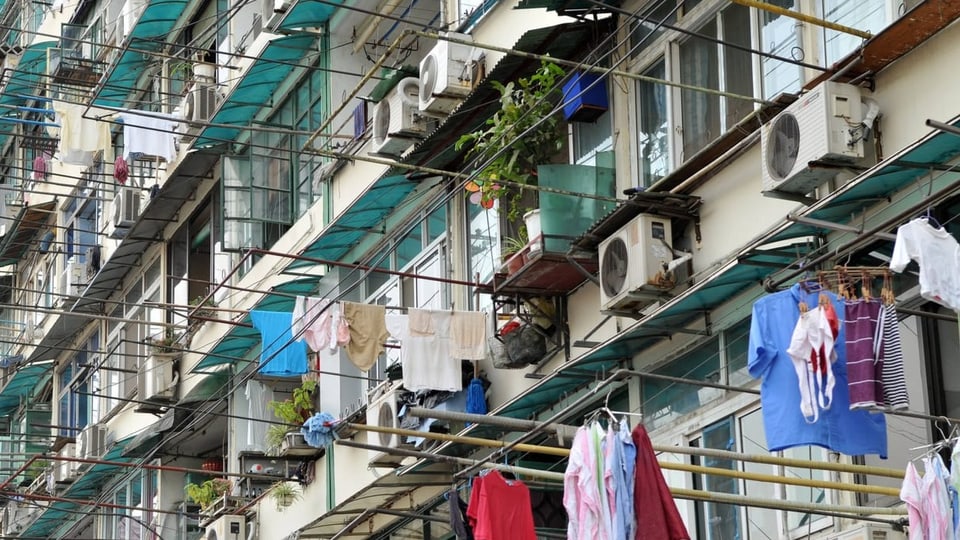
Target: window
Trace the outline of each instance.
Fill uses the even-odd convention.
[[[801,28],[794,19],[764,10],[760,12],[760,35],[761,49],[765,52],[781,57],[804,60],[804,55],[800,39]],[[802,72],[799,66],[768,57],[761,57],[761,66],[763,89],[763,97],[770,99],[784,92],[792,92],[800,89]],[[772,5],[795,11],[798,9],[795,0],[770,0]]]
[[[661,84],[640,80],[637,84],[638,136],[640,164],[640,173],[643,184],[649,186],[667,175],[672,170],[669,139],[670,132],[667,87]],[[666,78],[665,60],[660,60],[644,72],[644,76],[661,80]]]
[[[818,515],[698,501],[695,505],[697,538],[708,540],[764,540],[788,537],[788,533],[796,530],[817,531],[831,525],[831,519]],[[766,453],[761,409],[754,409],[744,414],[726,417],[709,425],[690,439],[690,446],[762,455]],[[776,484],[720,476],[695,474],[692,480],[695,488],[721,493],[740,494],[756,498],[787,500],[830,504],[830,493],[825,489],[786,485],[781,490]],[[693,458],[693,464],[725,469],[828,481],[829,472],[805,468],[785,467],[719,458]],[[818,447],[799,447],[782,452],[783,457],[819,461],[827,461],[827,451]]]
[[[122,540],[138,540],[152,538],[161,522],[154,512],[155,507],[158,481],[158,472],[154,470],[138,470],[116,488],[110,498],[115,507],[101,510],[101,537]]]
[[[494,207],[490,209],[485,209],[478,204],[472,203],[465,197],[467,220],[468,268],[471,279],[477,278],[480,283],[488,283],[492,278],[494,273],[499,266],[501,257],[500,250],[500,238],[498,201],[494,201]]]
[[[79,430],[69,428],[82,428],[88,424],[90,412],[88,393],[88,382],[83,376],[88,360],[87,350],[83,350],[75,354],[56,374],[56,384],[58,392],[58,422],[59,428],[58,435],[64,437],[75,437],[79,435]],[[92,339],[88,345],[92,344]]]

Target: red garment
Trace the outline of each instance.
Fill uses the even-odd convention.
[[[833,356],[826,351],[824,346],[821,345],[819,351],[811,351],[811,357],[812,371],[816,374],[826,374],[828,357]],[[833,337],[835,342],[839,333],[840,325],[840,321],[831,302],[827,302],[820,305],[827,320]],[[828,361],[833,362],[834,356]]]
[[[538,540],[535,531],[529,490],[526,485],[517,480],[507,481],[498,471],[494,470],[488,474],[474,479],[473,488],[467,510],[467,516],[473,530],[475,540]]]
[[[32,178],[35,180],[43,180],[46,176],[46,161],[42,155],[37,155],[34,160],[33,165],[33,173]]]
[[[640,424],[632,431],[632,438],[637,450],[637,458],[635,472],[634,507],[637,526],[635,540],[690,540],[690,537],[680,516],[656,458],[650,439],[644,426]]]
[[[124,185],[128,179],[129,173],[128,165],[122,155],[116,158],[114,166],[114,176],[116,180],[119,184]]]

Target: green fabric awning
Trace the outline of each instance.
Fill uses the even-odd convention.
[[[230,387],[231,371],[227,365],[219,365],[215,370],[210,372],[196,385],[178,402],[177,407],[185,406],[222,398],[226,396]]]
[[[53,375],[53,360],[25,365],[17,369],[0,392],[0,416],[8,416],[17,410],[20,404],[30,396],[39,387],[45,384]]]
[[[0,91],[0,116],[9,117],[19,119],[23,115],[17,108],[25,105],[32,97],[37,95],[39,87],[46,74],[47,68],[47,49],[59,45],[55,40],[29,45],[23,52],[17,68],[8,74],[2,74],[9,79]],[[0,148],[4,145],[6,140],[16,129],[18,122],[0,122]]]
[[[299,0],[293,4],[279,22],[277,26],[277,30],[289,30],[299,28],[313,28],[323,26],[332,16],[342,2],[342,0]]]
[[[83,516],[83,509],[89,505],[73,502],[57,501],[50,504],[29,526],[21,535],[25,538],[57,538],[54,534],[59,527],[72,525]],[[121,465],[104,463],[99,463],[93,465],[66,489],[60,497],[77,500],[94,500],[114,477],[128,468]],[[124,457],[124,450],[136,436],[116,442],[100,460],[109,462],[132,463],[135,458]]]
[[[242,128],[249,125],[256,115],[265,107],[269,106],[277,89],[297,66],[307,67],[309,62],[304,60],[308,52],[315,51],[316,38],[308,33],[273,39],[244,74],[209,122],[215,125],[206,128],[200,133],[194,145],[200,147],[235,141],[240,133]]]
[[[251,350],[261,342],[260,332],[252,327],[249,316],[244,316],[241,322],[242,326],[236,326],[191,370],[195,373],[208,371],[212,368],[226,364],[233,364],[246,357]],[[252,310],[259,310],[285,312],[292,312],[295,296],[307,296],[315,292],[318,282],[322,276],[316,276],[292,280],[272,288],[256,305]]]
[[[111,67],[97,97],[94,101],[94,105],[109,107],[124,107],[128,98],[137,90],[138,82],[156,60],[150,52],[159,52],[165,45],[180,18],[185,12],[190,0],[150,0],[128,37],[131,50],[126,50]]]
[[[54,210],[56,202],[52,201],[41,204],[22,207],[16,216],[12,218],[6,233],[0,239],[0,268],[18,263],[28,251],[34,248],[33,244],[39,232],[44,229],[49,221],[50,215]]]

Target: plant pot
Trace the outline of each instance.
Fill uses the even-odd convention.
[[[505,261],[504,266],[505,271],[509,275],[516,273],[524,266],[526,259],[524,252],[520,251],[512,255]]]
[[[540,209],[534,209],[525,213],[523,217],[529,240],[530,251],[536,251],[540,250],[542,245],[541,236],[542,233],[540,215]]]
[[[198,62],[193,65],[193,72],[195,79],[207,82],[214,82],[216,75],[216,67],[212,64],[202,62]]]
[[[286,456],[314,456],[321,452],[321,449],[313,447],[307,444],[302,433],[298,431],[291,431],[286,434],[281,445],[279,454],[281,457]]]

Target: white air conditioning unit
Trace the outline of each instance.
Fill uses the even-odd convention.
[[[419,74],[420,79],[419,106],[420,110],[438,116],[449,114],[471,90],[471,57],[474,46],[451,42],[441,38],[430,52],[421,60]],[[448,33],[443,35],[463,40],[472,40],[471,36],[464,34]]]
[[[81,431],[76,443],[77,445],[76,451],[78,456],[85,459],[98,459],[103,455],[106,441],[106,427],[100,424],[92,424],[87,426]]]
[[[367,425],[383,427],[399,428],[399,406],[397,396],[400,386],[387,384],[379,386],[371,392],[371,396],[368,402],[366,413],[366,421]],[[401,435],[391,434],[368,431],[367,436],[368,444],[386,448],[398,448],[404,446]],[[377,451],[371,451],[369,462],[371,466],[396,466],[403,460],[403,456]]]
[[[89,268],[87,263],[71,260],[66,263],[61,279],[62,287],[62,294],[68,296],[79,296],[89,282]]]
[[[140,188],[130,187],[120,187],[115,197],[113,205],[113,226],[118,229],[128,229],[133,226],[140,214],[142,194]]]
[[[32,508],[29,503],[22,505],[14,501],[9,501],[3,511],[4,533],[6,536],[15,537],[24,530],[33,516]]]
[[[638,310],[654,302],[664,291],[673,287],[677,281],[669,275],[669,265],[674,259],[672,248],[672,229],[670,219],[648,214],[641,214],[601,243],[599,247],[599,271],[601,306],[603,310]]]
[[[418,103],[419,81],[415,78],[410,77],[400,81],[395,88],[374,106],[373,117],[371,153],[397,156],[413,144],[414,140],[424,137],[426,130],[425,123],[420,117]]]
[[[79,474],[79,462],[62,459],[55,460],[53,471],[54,479],[54,483],[69,483],[75,480]],[[77,445],[74,443],[66,443],[57,454],[60,458],[77,458],[76,450]]]
[[[857,136],[863,117],[860,88],[847,84],[828,81],[819,85],[790,105],[771,121],[761,127],[762,168],[762,190],[805,195],[838,173],[836,166],[857,164],[864,156],[864,145],[861,137]],[[823,162],[829,166],[810,166],[810,162]]]
[[[4,76],[8,77],[13,74],[12,71],[17,69],[22,55],[23,54],[11,51],[5,53],[0,64],[0,77]]]
[[[176,388],[174,370],[174,355],[153,353],[147,357],[144,367],[138,375],[138,399],[146,401],[169,401],[175,398]]]
[[[221,516],[206,527],[204,540],[245,540],[246,536],[245,517],[241,515],[228,515]]]
[[[828,536],[826,540],[906,540],[907,537],[904,533],[895,531],[890,527],[877,524],[861,524],[855,528],[848,530],[839,532],[832,535]]]
[[[262,28],[269,29],[278,24],[280,19],[290,7],[291,0],[262,0]]]
[[[218,103],[218,92],[215,84],[194,84],[186,93],[179,107],[179,113],[182,118],[195,122],[206,122],[212,117],[216,110]]]

